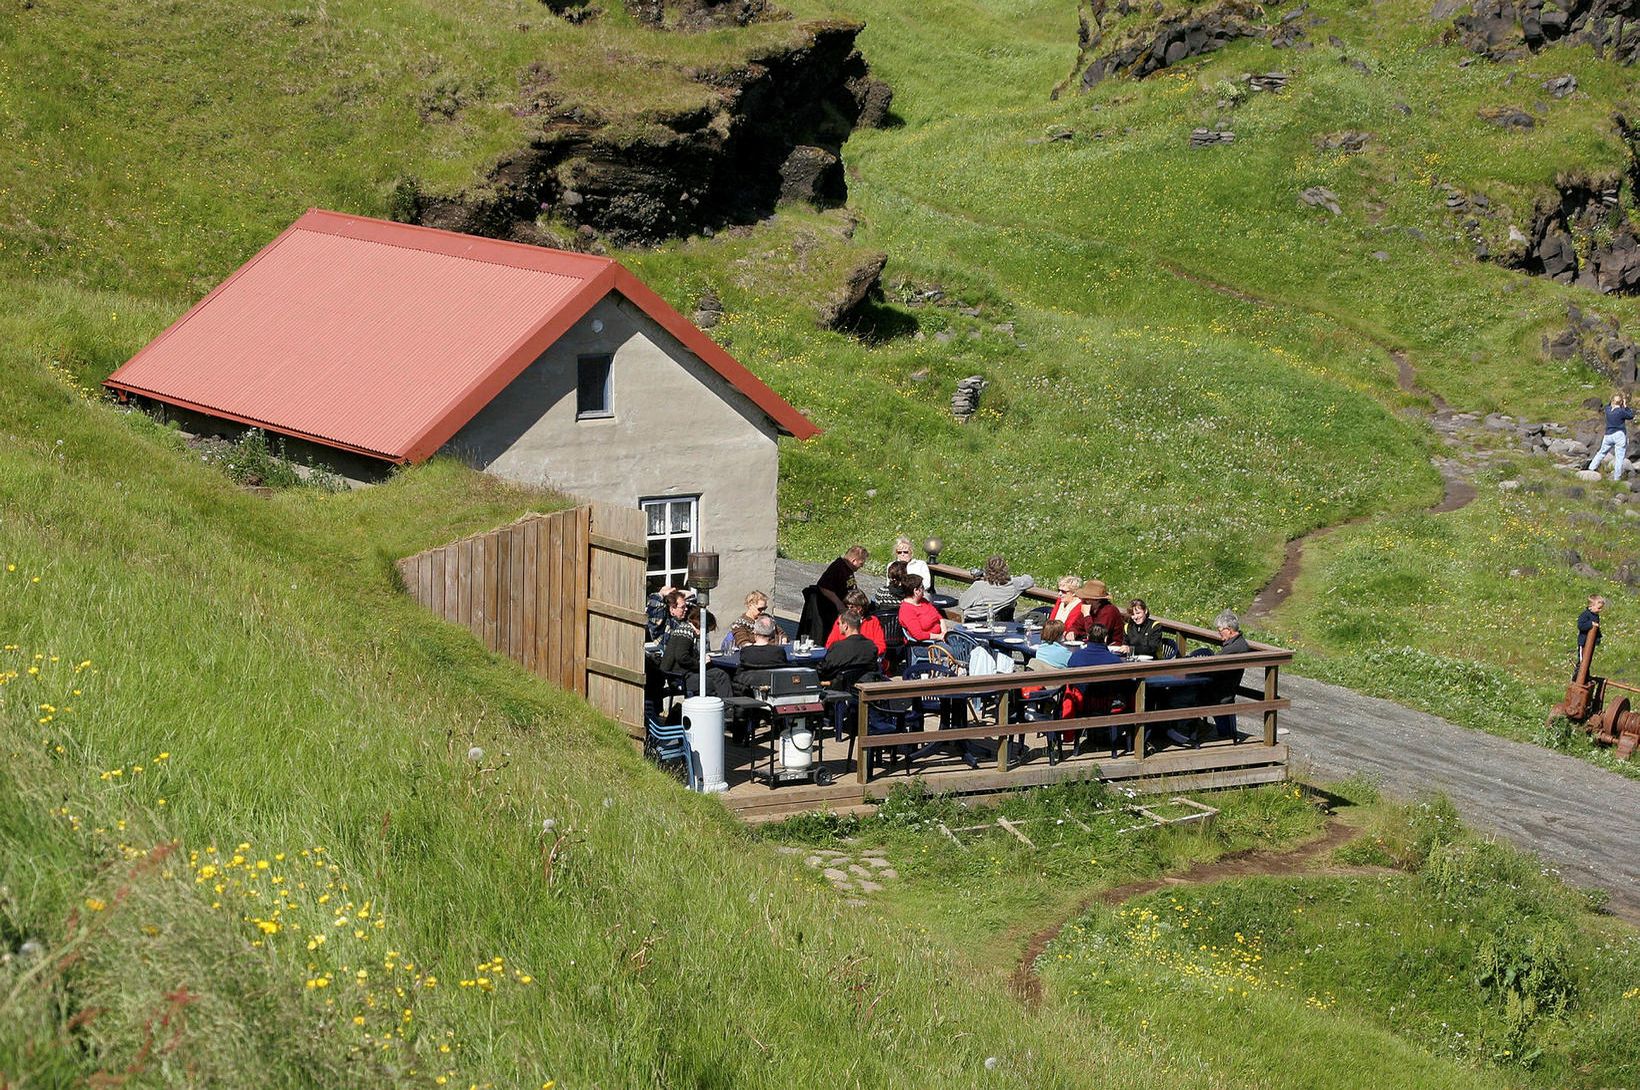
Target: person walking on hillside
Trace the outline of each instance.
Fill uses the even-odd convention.
[[[1594,632],[1593,644],[1589,648],[1589,657],[1588,670],[1592,674],[1593,651],[1597,648],[1601,638],[1600,625],[1600,616],[1606,601],[1602,596],[1596,595],[1589,598],[1586,607],[1577,617],[1577,632],[1574,656],[1574,680],[1578,677],[1584,666],[1583,658],[1585,646],[1590,632]]]
[[[1613,458],[1612,481],[1620,481],[1623,475],[1627,450],[1626,424],[1634,418],[1634,411],[1629,407],[1627,394],[1621,391],[1614,394],[1611,403],[1602,408],[1605,430],[1603,439],[1588,467],[1588,471],[1595,471],[1609,450]]]

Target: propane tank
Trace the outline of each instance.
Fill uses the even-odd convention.
[[[813,763],[813,732],[805,727],[790,727],[782,733],[780,741],[780,761],[783,769],[794,771],[808,769]]]

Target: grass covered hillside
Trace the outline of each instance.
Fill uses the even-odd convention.
[[[1073,1003],[1024,1008],[984,956],[1006,950],[983,932],[1024,904],[999,902],[958,928],[953,889],[909,887],[947,907],[937,915],[851,908],[796,858],[757,841],[713,800],[688,793],[633,752],[622,731],[417,608],[397,589],[393,557],[560,501],[511,490],[447,463],[417,468],[376,489],[336,495],[308,487],[255,496],[185,452],[175,435],[91,400],[20,347],[61,337],[60,326],[11,314],[0,320],[9,396],[0,404],[0,586],[0,1068],[8,1086],[803,1086],[816,1076],[855,1086],[1227,1085],[1244,1062],[1209,1043],[1102,1033],[1104,1014]],[[1047,858],[1014,857],[994,875],[1053,873],[1043,906],[1070,913],[1069,892],[1234,848],[1270,846],[1314,830],[1318,817],[1295,793],[1271,790],[1220,803],[1239,816],[1204,838],[1117,834],[1108,822]],[[1487,1065],[1436,1056],[1359,1012],[1307,1012],[1300,992],[1258,1000],[1334,1041],[1328,1052],[1364,1086],[1500,1087],[1510,1080]],[[1579,918],[1565,923],[1604,958],[1607,925]],[[1578,994],[1596,1011],[1616,1002],[1601,971]],[[72,317],[71,301],[43,293],[34,305]],[[977,871],[975,889],[1006,890]],[[117,340],[81,346],[114,353]]]
[[[339,496],[303,489],[259,499],[178,452],[169,437],[91,405],[8,347],[0,478],[4,478],[0,811],[0,1070],[10,1087],[61,1087],[102,1079],[141,1085],[792,1085],[825,1068],[861,1085],[918,1085],[971,1078],[988,1053],[1010,1057],[1003,1083],[1064,1085],[1079,1049],[949,970],[927,943],[850,913],[772,853],[748,851],[746,836],[715,801],[688,794],[633,754],[622,732],[414,607],[393,581],[391,557],[556,501],[513,492],[448,466],[428,467],[372,491]],[[1124,1081],[1145,1078],[1143,1057],[1117,1052],[1095,1066]],[[7,317],[7,344],[47,334]]]
[[[1049,100],[1076,62],[1075,10],[1063,2],[882,4],[797,0],[797,17],[863,19],[860,49],[895,92],[894,125],[857,132],[845,149],[850,204],[825,213],[789,206],[768,222],[621,256],[686,312],[709,289],[728,310],[714,334],[828,431],[783,453],[783,541],[789,554],[822,560],[855,538],[880,548],[894,532],[941,533],[960,562],[1000,550],[1039,576],[1099,573],[1121,594],[1144,593],[1166,614],[1197,618],[1248,602],[1279,566],[1285,541],[1317,528],[1363,519],[1313,548],[1292,603],[1259,626],[1309,653],[1309,669],[1526,737],[1564,676],[1569,621],[1589,592],[1612,594],[1618,632],[1635,596],[1613,576],[1640,563],[1609,484],[1567,497],[1558,474],[1466,438],[1460,452],[1481,496],[1463,511],[1427,516],[1443,485],[1428,458],[1451,455],[1421,421],[1436,395],[1458,409],[1578,423],[1607,381],[1578,363],[1546,362],[1538,346],[1577,302],[1632,326],[1636,306],[1480,262],[1447,188],[1489,199],[1482,231],[1499,251],[1563,172],[1621,173],[1628,154],[1610,119],[1630,94],[1628,70],[1568,45],[1502,64],[1471,55],[1415,4],[1312,6],[1301,50],[1247,40],[1136,82],[1119,77]],[[528,141],[542,100],[636,140],[712,102],[712,73],[796,39],[795,20],[683,35],[646,29],[620,7],[575,26],[533,3],[338,5],[296,10],[271,4],[97,7],[61,0],[21,10],[0,27],[0,271],[57,338],[27,345],[92,384],[310,204],[389,215],[408,181],[430,196],[485,192],[492,167]],[[813,316],[862,253],[887,252],[886,297],[862,338],[816,330]],[[946,411],[955,381],[972,373],[990,381],[979,416],[961,426]],[[1634,641],[1608,639],[1603,669],[1640,676]],[[1237,132],[1234,145],[1191,150],[1189,131],[1221,123]],[[1248,92],[1242,73],[1278,69],[1291,77],[1281,93]],[[1501,128],[1480,115],[1496,106],[1527,107],[1532,129]],[[1454,708],[1446,680],[1459,673],[1489,695]],[[1541,500],[1494,487],[1521,474],[1543,478]],[[1108,42],[1146,27],[1149,9],[1112,21]],[[1349,130],[1368,135],[1362,151],[1328,150],[1325,138]],[[1575,72],[1579,90],[1556,99],[1538,85]],[[1298,198],[1317,186],[1337,197],[1338,215]],[[1403,352],[1415,384],[1398,384],[1394,352]]]
[[[1000,838],[959,856],[929,830],[949,802],[913,800],[869,826],[831,822],[754,835],[640,760],[620,731],[417,608],[397,588],[398,557],[559,503],[435,461],[366,491],[248,493],[166,431],[97,397],[99,381],[309,205],[389,215],[407,190],[450,200],[490,185],[494,166],[529,141],[540,96],[638,140],[712,103],[721,71],[795,40],[797,21],[683,35],[645,29],[619,6],[576,26],[532,0],[153,4],[32,0],[0,24],[0,812],[0,1086],[451,1086],[1164,1086],[1400,1086],[1603,1085],[1633,1080],[1629,938],[1519,861],[1420,834],[1394,813],[1344,865],[1372,871],[1355,887],[1261,886],[1133,907],[1211,924],[1215,953],[1237,942],[1215,896],[1252,920],[1282,972],[1240,995],[1200,986],[1213,961],[1088,895],[1235,849],[1280,847],[1321,830],[1311,802],[1278,790],[1232,796],[1205,834],[1119,833],[1111,799],[1066,795],[1017,805],[1084,809],[1085,828],[1030,856]],[[1308,52],[1243,41],[1200,63],[1050,101],[1077,53],[1071,3],[796,2],[799,17],[862,17],[861,49],[895,91],[896,125],[857,133],[846,149],[850,202],[619,255],[686,311],[709,289],[727,308],[714,335],[828,430],[783,452],[782,526],[788,552],[821,560],[847,542],[937,531],[960,561],[1002,548],[1021,570],[1091,572],[1181,618],[1248,602],[1296,534],[1360,518],[1314,547],[1291,601],[1265,627],[1305,648],[1308,666],[1508,732],[1538,720],[1578,598],[1602,587],[1621,632],[1634,595],[1567,567],[1565,549],[1608,573],[1634,548],[1607,484],[1570,496],[1555,470],[1476,431],[1461,452],[1481,498],[1443,516],[1427,389],[1459,408],[1553,417],[1600,388],[1592,372],[1535,358],[1575,291],[1472,262],[1439,183],[1486,190],[1501,215],[1521,216],[1559,169],[1621,165],[1607,121],[1627,75],[1582,52],[1471,66],[1413,6],[1319,3]],[[845,836],[892,853],[906,882],[871,907],[850,906],[801,859]],[[818,331],[814,313],[869,251],[888,252],[887,292],[862,337]],[[1309,949],[1346,928],[1406,929],[1405,904],[1422,904],[1439,943],[1388,967],[1355,940],[1330,963]],[[1523,133],[1495,129],[1473,114],[1568,68],[1584,87]],[[1029,1008],[1004,986],[1046,921],[1079,919],[1034,962],[1044,997]],[[960,426],[946,412],[953,382],[975,372],[990,380],[980,414]],[[1279,96],[1229,94],[1242,70],[1292,73]],[[1351,126],[1374,134],[1358,156],[1318,151],[1315,136]],[[1238,140],[1189,152],[1187,132],[1230,112]],[[1610,640],[1606,666],[1640,675],[1634,644]],[[1337,217],[1296,198],[1318,184],[1339,196]],[[1406,351],[1422,386],[1402,389],[1391,350]],[[1425,994],[1411,1014],[1386,995]],[[1632,302],[1601,307],[1630,324]]]

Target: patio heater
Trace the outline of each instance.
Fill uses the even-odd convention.
[[[724,777],[724,731],[725,705],[723,699],[706,694],[706,672],[708,652],[708,607],[710,592],[719,582],[719,555],[714,552],[690,552],[687,561],[687,586],[695,591],[700,613],[700,630],[698,639],[699,669],[697,694],[683,701],[683,715],[691,745],[696,754],[700,778],[698,789],[704,792],[725,792],[728,786]]]
[[[923,547],[927,556],[927,561],[930,566],[929,579],[929,586],[925,589],[930,596],[935,592],[933,581],[932,565],[937,563],[939,555],[943,548],[943,541],[938,536],[930,536],[925,542]]]

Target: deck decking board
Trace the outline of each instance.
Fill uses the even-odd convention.
[[[771,788],[753,769],[754,754],[760,769],[766,767],[767,747],[728,746],[725,750],[729,790],[720,796],[727,808],[749,822],[767,821],[811,811],[856,812],[882,800],[896,787],[919,777],[931,792],[979,796],[1006,794],[1051,783],[1095,779],[1148,793],[1196,790],[1279,782],[1287,778],[1288,748],[1284,742],[1269,746],[1256,742],[1204,744],[1200,749],[1170,750],[1140,760],[1130,756],[1114,758],[1086,754],[1050,766],[1039,746],[1028,761],[1000,773],[993,764],[970,770],[952,755],[919,762],[914,776],[899,769],[879,772],[869,784],[862,785],[852,776],[852,766],[843,759],[847,743],[839,744],[828,737],[825,764],[835,781],[825,787],[802,781]]]

